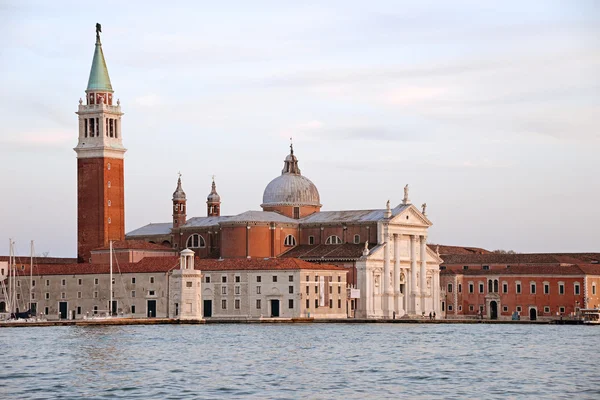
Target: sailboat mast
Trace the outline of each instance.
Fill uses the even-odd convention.
[[[33,262],[34,246],[34,242],[35,241],[31,240],[30,259],[30,269],[29,296],[29,311],[31,311],[32,305],[32,296],[33,290],[32,286],[33,278]]]
[[[12,286],[12,238],[9,238],[9,255],[8,276],[8,312],[12,314],[13,310],[12,309],[12,293],[13,295]]]
[[[110,297],[109,306],[109,312],[112,317],[113,292],[113,283],[112,285],[113,279],[113,262],[112,257],[113,259],[113,254],[112,241],[110,241],[110,247],[109,245],[110,251],[110,263],[109,261],[110,269],[110,294],[109,299]]]

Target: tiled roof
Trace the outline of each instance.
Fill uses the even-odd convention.
[[[364,244],[355,244],[345,243],[347,244],[333,245],[299,245],[279,256],[283,258],[297,258],[310,260],[325,259],[337,260],[342,259],[350,259],[354,260],[360,258],[364,249]],[[368,247],[372,248],[376,245],[373,244]]]
[[[126,234],[126,237],[139,236],[165,235],[169,235],[171,233],[172,223],[151,223],[149,224],[134,230]]]
[[[195,264],[195,268],[205,271],[246,270],[345,270],[345,268],[332,265],[311,263],[297,259],[291,258],[247,259],[243,258],[238,258],[234,259],[225,259],[221,260],[211,259],[206,259],[196,260]]]
[[[593,275],[600,275],[600,264],[580,264],[579,266],[583,272],[584,271],[586,274]]]
[[[283,223],[298,224],[298,220],[293,219],[280,214],[275,212],[261,211],[248,211],[229,218],[225,222],[278,222]]]
[[[110,270],[110,266],[106,264],[73,263],[75,264],[44,264],[34,265],[33,270],[33,274],[37,276],[46,275],[76,275],[99,274],[108,274]],[[147,257],[136,263],[113,263],[113,273],[139,273],[166,272],[178,266],[179,262],[179,257]],[[26,265],[24,270],[18,270],[18,274],[28,276],[30,266]]]
[[[34,264],[42,263],[45,264],[69,264],[77,262],[77,258],[72,258],[50,257],[33,257]],[[15,256],[16,264],[20,265],[25,264],[30,264],[30,256]],[[0,261],[9,261],[9,256],[0,256]]]
[[[141,240],[124,240],[120,241],[113,241],[113,250],[120,250],[124,249],[135,250],[146,250],[169,251],[176,251],[169,247],[158,244],[151,243]],[[100,248],[94,249],[94,251],[105,250],[109,250],[110,246],[105,246]]]
[[[440,255],[445,264],[507,264],[511,265],[516,264],[559,264],[559,262],[552,254],[503,254],[492,253],[488,254],[452,254]]]
[[[458,255],[481,254],[491,254],[491,252],[485,249],[473,247],[456,246],[440,245],[431,243],[433,244],[428,244],[428,247],[435,252],[438,248],[440,255]]]
[[[449,275],[480,276],[495,276],[518,275],[582,275],[586,273],[579,265],[568,265],[564,266],[558,265],[543,265],[512,265],[508,268],[503,269],[483,270],[479,269],[454,271],[450,270],[442,270],[440,274]]]
[[[185,225],[183,225],[183,228],[194,227],[206,227],[218,225],[221,222],[227,221],[227,220],[232,217],[228,216],[212,216],[208,217],[195,217],[188,219]]]
[[[384,209],[374,209],[372,210],[355,210],[333,211],[323,211],[314,213],[299,220],[302,223],[349,223],[376,222],[385,219],[384,215],[386,210]],[[397,215],[409,207],[411,205],[400,205],[392,209],[392,217]]]

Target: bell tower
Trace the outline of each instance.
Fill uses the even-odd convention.
[[[80,99],[77,113],[79,122],[78,144],[74,149],[77,154],[78,212],[78,262],[89,262],[91,249],[108,246],[110,240],[125,240],[124,219],[124,170],[123,161],[126,150],[122,145],[121,122],[122,113],[119,100],[113,105],[113,92],[100,40],[101,26],[96,23],[96,41],[92,64],[84,101]]]
[[[213,176],[211,191],[207,197],[207,216],[220,216],[220,210],[221,202],[220,195],[217,193],[215,181]]]
[[[178,228],[186,223],[186,195],[182,188],[181,179],[181,174],[179,174],[176,190],[173,194],[172,203],[173,201],[173,228]]]

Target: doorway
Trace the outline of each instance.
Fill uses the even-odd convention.
[[[110,308],[111,314],[112,316],[117,315],[117,306],[118,308],[117,300],[113,300],[112,302],[112,306]]]
[[[147,316],[148,318],[152,318],[156,317],[156,300],[147,300]]]
[[[498,319],[498,305],[496,301],[491,301],[490,304],[490,319],[494,320]]]
[[[271,300],[271,317],[279,317],[280,315],[280,301],[278,300]]]
[[[72,310],[71,315],[71,319],[74,320],[76,319],[76,310]]]
[[[203,303],[204,313],[204,317],[212,317],[212,300],[204,300]]]
[[[530,320],[533,321],[537,320],[537,310],[534,308],[530,308],[529,313]]]
[[[59,318],[62,319],[67,319],[67,302],[59,302]]]

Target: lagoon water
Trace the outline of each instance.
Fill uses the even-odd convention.
[[[599,351],[600,327],[531,325],[377,324],[276,324],[253,325],[186,325],[14,328],[0,329],[2,352],[0,359],[0,398],[38,399],[61,398],[193,399],[198,398],[335,398],[354,399],[377,398],[600,398],[600,358]]]

